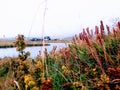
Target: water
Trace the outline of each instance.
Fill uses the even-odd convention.
[[[16,48],[1,48],[0,51],[0,58],[7,57],[16,57],[18,55],[18,51],[17,53]],[[40,50],[41,52],[42,48],[41,46],[34,46],[32,47],[25,47],[27,48],[23,51],[27,51],[25,52],[29,51],[30,52],[30,56],[31,58],[35,58],[39,53]],[[57,50],[61,48],[65,47],[69,44],[63,43],[50,43],[50,46],[45,46],[45,48],[47,48],[48,53],[49,52],[52,50],[53,46],[57,46]]]

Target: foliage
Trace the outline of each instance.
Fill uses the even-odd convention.
[[[3,67],[4,68],[8,66],[7,65],[11,68],[7,70],[9,71],[3,73],[4,75],[8,73],[10,71],[13,72],[13,83],[11,80],[9,83],[9,88],[11,87],[16,89],[27,90],[119,90],[120,88],[120,35],[119,37],[120,31],[120,22],[118,22],[117,27],[110,30],[109,26],[106,25],[107,35],[105,29],[105,28],[102,21],[100,23],[100,28],[97,26],[95,26],[95,31],[94,35],[92,31],[90,32],[89,28],[83,29],[83,31],[79,35],[75,35],[73,39],[73,41],[68,47],[60,49],[61,50],[56,51],[57,47],[53,47],[53,49],[49,54],[45,48],[44,54],[44,58],[42,55],[38,55],[35,59],[32,59],[28,58],[29,54],[30,53],[24,52],[25,45],[23,36],[19,35],[15,44],[16,47],[19,52],[19,54],[17,58],[13,58],[9,60],[9,63],[7,62],[1,64],[0,69],[2,71],[4,71]],[[19,83],[15,83],[15,82],[15,81]]]

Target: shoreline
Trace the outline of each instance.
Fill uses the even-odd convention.
[[[16,47],[14,45],[14,41],[16,40],[0,40],[0,48],[11,48]],[[39,46],[43,46],[42,41],[25,41],[26,45],[26,47]],[[45,46],[50,46],[50,43],[68,43],[72,41],[68,40],[61,40],[59,41],[52,40],[48,41],[45,41],[45,45],[44,43]]]
[[[0,46],[0,48],[12,48],[16,46],[13,45],[4,45]],[[38,46],[42,46],[44,45],[42,44],[26,44],[26,47]],[[50,46],[50,44],[49,43],[45,43],[47,44],[43,44],[46,46]]]

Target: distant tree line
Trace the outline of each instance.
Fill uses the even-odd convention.
[[[51,40],[50,36],[46,36],[43,38],[33,38],[29,40],[34,41],[42,41],[43,39],[46,40]]]

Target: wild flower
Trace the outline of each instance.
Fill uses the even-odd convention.
[[[114,27],[113,30],[113,34],[116,38],[116,31]]]
[[[32,78],[31,75],[25,75],[24,77],[24,81],[27,85],[29,83],[29,79],[31,82]]]
[[[43,65],[41,61],[38,61],[36,65],[35,64],[35,68],[40,68],[42,71]]]
[[[30,90],[39,90],[39,88],[35,86]]]
[[[32,88],[35,86],[35,82],[33,81],[29,81],[28,85],[31,89]]]
[[[73,82],[73,86],[74,90],[87,90],[87,89],[81,82],[77,81],[75,82]]]
[[[120,22],[117,23],[119,24],[117,24],[120,30]]]
[[[68,68],[64,65],[63,64],[62,69],[64,74],[70,74],[70,70],[68,70]]]
[[[108,34],[105,34],[104,29],[105,31],[105,28],[102,21],[100,23],[100,27],[96,26],[95,29],[95,35],[93,35],[93,31],[91,31],[91,33],[89,28],[83,29],[83,33],[82,31],[78,36],[77,33],[73,39],[73,40],[72,44],[65,48],[63,48],[58,51],[55,51],[57,47],[53,47],[53,49],[49,54],[45,48],[45,56],[44,58],[45,62],[43,63],[42,61],[43,59],[41,55],[39,55],[34,59],[30,60],[32,59],[26,58],[30,55],[29,51],[28,53],[24,52],[25,45],[23,36],[18,35],[18,41],[16,41],[16,47],[18,48],[19,54],[17,58],[11,59],[9,60],[12,62],[6,62],[2,63],[0,59],[0,70],[3,71],[5,70],[1,67],[5,67],[10,68],[6,74],[11,70],[14,74],[12,78],[16,80],[19,84],[22,90],[40,90],[38,89],[47,90],[77,90],[107,90],[119,90],[120,88],[120,35],[119,37],[120,31],[120,22],[118,22],[117,27],[116,27],[111,30],[109,26],[107,24],[106,27]]]
[[[104,83],[109,83],[110,82],[110,78],[105,74],[101,74],[100,77],[101,81]]]
[[[36,84],[34,81],[34,80],[31,75],[25,75],[24,77],[24,81],[26,90],[29,88],[32,89]]]
[[[76,81],[77,82],[73,82],[73,86],[78,87],[82,86],[81,85],[81,83]]]
[[[86,29],[88,35],[91,36],[88,26]]]
[[[106,28],[109,36],[111,34],[110,29],[111,28],[107,25],[106,24]]]
[[[104,31],[105,29],[104,28],[103,21],[100,21],[100,33],[102,38],[104,38]]]
[[[99,27],[97,26],[95,26],[95,33],[96,35],[99,34]]]

